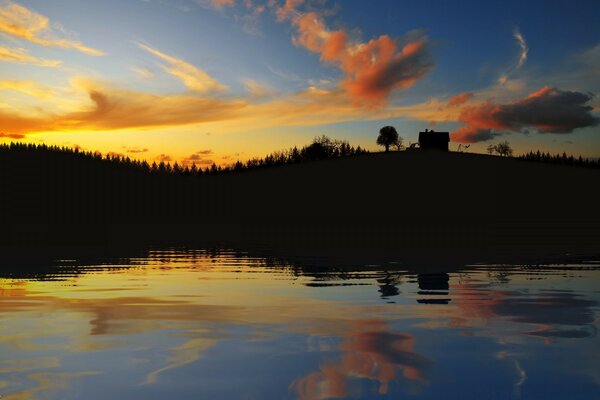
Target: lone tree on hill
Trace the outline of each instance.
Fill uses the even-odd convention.
[[[385,126],[380,129],[378,138],[377,139],[377,144],[385,147],[385,152],[389,152],[389,147],[398,143],[399,136],[396,130],[393,126]]]
[[[508,141],[504,141],[494,146],[494,151],[496,152],[501,156],[510,157],[513,155],[513,151]]]

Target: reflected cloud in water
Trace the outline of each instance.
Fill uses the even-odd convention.
[[[469,390],[473,398],[548,398],[543,382],[550,382],[556,395],[583,398],[597,392],[600,374],[597,364],[597,336],[600,274],[597,263],[549,266],[475,266],[447,272],[416,273],[395,264],[357,269],[297,264],[235,252],[167,250],[125,258],[110,258],[108,263],[70,261],[29,274],[4,270],[0,283],[0,395],[9,399],[65,398],[83,396],[92,400],[110,398],[149,399],[171,397],[196,399],[200,390],[208,398],[296,398],[300,399],[406,397],[439,398]],[[564,368],[566,358],[571,368]]]
[[[389,394],[389,385],[400,375],[416,384],[426,384],[426,372],[431,363],[430,359],[414,352],[415,338],[410,334],[390,332],[390,328],[384,321],[370,320],[356,322],[352,329],[346,337],[340,347],[343,354],[340,358],[321,365],[319,370],[295,381],[291,387],[300,399],[305,400],[353,397],[360,397],[362,393],[351,385],[351,381],[358,379],[365,379],[378,382],[378,394]]]

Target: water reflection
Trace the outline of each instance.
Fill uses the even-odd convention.
[[[124,258],[64,260],[36,266],[34,273],[15,264],[2,270],[5,278],[0,278],[0,394],[4,399],[123,398],[131,399],[194,398],[297,398],[302,399],[415,397],[426,398],[589,398],[599,391],[598,336],[599,264],[594,262],[547,266],[474,266],[446,272],[415,273],[397,263],[356,269],[299,263],[229,251],[196,251],[160,250]]]
[[[414,347],[415,339],[411,334],[391,332],[388,324],[380,320],[363,320],[355,323],[349,333],[345,336],[340,348],[343,354],[339,359],[331,360],[320,366],[319,370],[299,379],[291,385],[299,399],[320,399],[354,397],[362,396],[360,388],[352,385],[352,380],[363,379],[374,381],[378,384],[377,394],[388,394],[390,390],[390,383],[398,379],[398,374],[416,385],[425,384],[427,370],[431,362],[428,358],[415,352]]]

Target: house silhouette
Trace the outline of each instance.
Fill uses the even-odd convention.
[[[437,149],[445,151],[449,151],[449,132],[436,132],[432,130],[430,132],[427,128],[424,132],[419,132],[419,147],[424,150],[433,149]]]

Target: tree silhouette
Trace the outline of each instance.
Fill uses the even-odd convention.
[[[398,138],[394,144],[393,142],[393,146],[399,151],[403,150],[404,148],[403,141],[405,140],[400,136],[398,136]]]
[[[393,126],[385,126],[380,129],[378,138],[377,139],[377,144],[385,147],[385,152],[389,152],[389,147],[397,143],[399,138],[398,134],[396,130]]]
[[[503,141],[505,142],[500,143],[495,146],[495,150],[499,155],[508,157],[512,156],[513,152],[513,151],[508,141]]]

